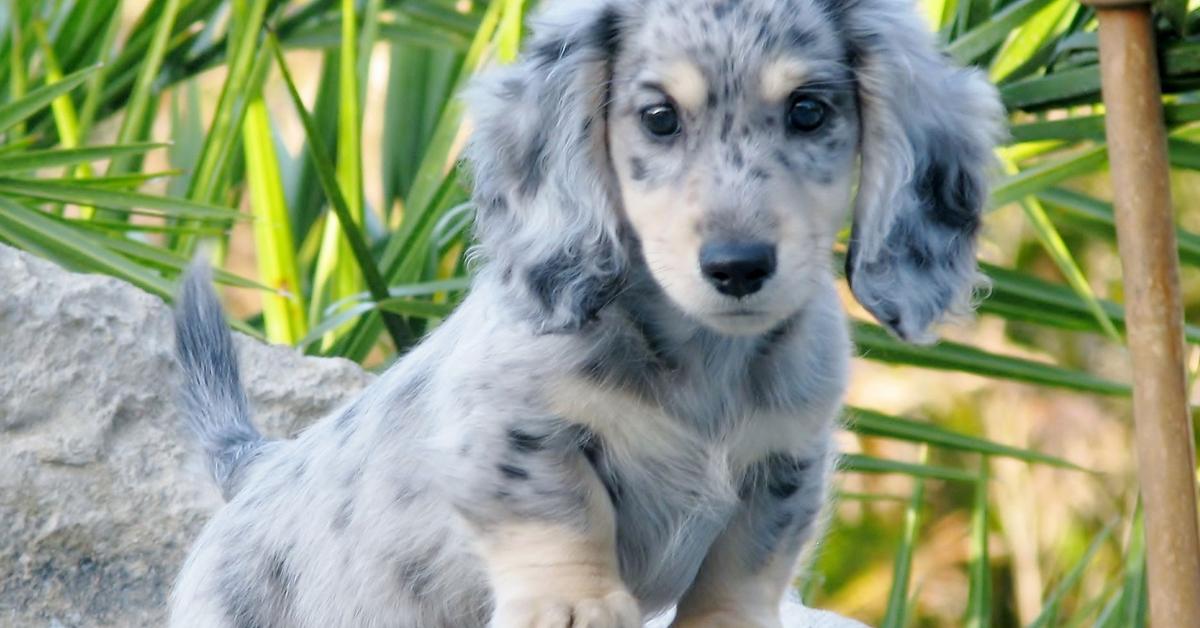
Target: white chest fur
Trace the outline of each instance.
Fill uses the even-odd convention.
[[[603,444],[597,468],[613,491],[622,578],[647,609],[667,606],[677,601],[691,583],[711,544],[736,511],[746,469],[772,452],[782,452],[804,456],[825,446],[827,417],[802,417],[756,414],[729,423],[729,429],[717,434],[706,433],[684,417],[672,416],[654,401],[604,387],[584,379],[563,377],[546,387],[547,402],[556,414],[592,432]]]
[[[549,407],[558,415],[589,430],[600,437],[609,453],[619,461],[654,459],[665,461],[680,458],[704,460],[704,473],[700,476],[686,479],[691,484],[726,484],[739,476],[748,466],[772,453],[786,453],[803,457],[818,453],[830,431],[836,407],[816,408],[801,414],[755,411],[729,421],[727,429],[715,434],[702,432],[685,417],[671,416],[661,405],[620,390],[616,390],[576,377],[564,377],[548,386],[546,394]]]

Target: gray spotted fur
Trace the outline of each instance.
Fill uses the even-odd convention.
[[[492,610],[491,585],[472,540],[478,531],[505,521],[535,520],[587,527],[580,504],[601,490],[615,509],[620,576],[648,617],[680,601],[692,586],[717,542],[734,545],[750,574],[777,555],[791,556],[813,533],[834,454],[831,439],[847,375],[851,343],[828,263],[816,269],[805,304],[762,334],[724,335],[693,319],[668,297],[640,255],[641,238],[622,217],[605,133],[607,116],[630,106],[631,71],[664,49],[682,50],[710,79],[705,118],[688,122],[711,131],[688,137],[682,148],[737,198],[783,177],[835,180],[860,153],[863,167],[847,270],[857,297],[891,330],[905,339],[923,339],[931,325],[966,301],[975,281],[974,244],[999,110],[994,92],[976,73],[952,67],[938,55],[910,6],[899,0],[557,0],[542,12],[521,61],[485,73],[468,94],[476,130],[467,154],[475,181],[479,269],[469,295],[453,315],[354,401],[292,440],[264,444],[249,422],[231,346],[203,274],[187,279],[177,322],[188,418],[229,501],[200,536],[177,582],[172,615],[175,626],[357,626],[421,628],[486,626]],[[820,141],[790,144],[779,132],[780,113],[745,106],[746,81],[770,53],[790,46],[841,69],[822,87],[834,93],[835,117]],[[671,418],[676,437],[666,445],[607,438],[554,411],[545,394],[566,376],[578,377],[622,400],[633,399]],[[758,460],[730,464],[731,443],[755,432],[759,416],[795,416],[801,437],[773,443]],[[647,151],[633,168],[639,185],[662,185],[678,176],[678,166]],[[704,227],[712,233],[764,228],[732,206]]]
[[[209,287],[210,273],[206,265],[194,264],[183,283],[175,313],[176,351],[184,378],[180,398],[186,423],[204,453],[208,467],[223,495],[228,499],[235,492],[241,470],[267,443],[250,421],[248,406],[241,384],[233,343],[219,303]]]

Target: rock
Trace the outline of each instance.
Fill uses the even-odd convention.
[[[171,584],[193,539],[221,500],[198,460],[192,454],[174,403],[177,388],[170,311],[162,301],[118,280],[98,275],[75,274],[0,244],[0,627],[162,627]],[[241,335],[237,337],[243,377],[257,424],[267,436],[288,437],[329,412],[367,384],[373,377],[346,360],[307,358],[290,348],[266,345]],[[856,628],[862,624],[788,601],[784,614],[788,628]]]
[[[45,261],[0,245],[0,626],[107,626],[111,627],[162,626],[170,587],[185,552],[220,499],[191,450],[174,404],[176,380],[170,310],[162,301],[118,280],[102,276],[69,273]],[[243,374],[257,425],[269,436],[288,436],[329,412],[368,383],[372,377],[347,360],[306,358],[291,348],[265,345],[243,336],[237,339]]]
[[[859,622],[828,611],[809,608],[797,600],[788,597],[781,606],[782,627],[787,628],[869,628],[864,624]],[[645,628],[669,628],[673,613],[668,612],[662,616],[653,619],[646,623]]]

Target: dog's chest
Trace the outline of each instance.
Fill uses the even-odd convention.
[[[742,470],[734,459],[736,438],[713,438],[646,401],[600,389],[587,382],[571,381],[554,386],[553,404],[559,415],[593,433],[595,445],[586,452],[612,499],[617,522],[618,551],[623,579],[647,610],[668,606],[681,596],[693,580],[710,546],[737,509]]]
[[[602,452],[593,458],[593,463],[612,498],[617,526],[617,546],[622,578],[647,610],[666,607],[677,601],[690,585],[708,551],[737,508],[737,500],[733,479],[698,460],[677,460],[648,461],[635,465],[616,461]]]

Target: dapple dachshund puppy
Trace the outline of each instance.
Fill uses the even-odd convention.
[[[892,334],[921,342],[947,313],[967,309],[978,278],[974,245],[1003,108],[981,73],[956,67],[939,53],[913,8],[902,0],[550,0],[534,22],[534,35],[517,64],[486,71],[466,94],[474,130],[467,156],[474,179],[478,268],[469,294],[456,312],[352,402],[289,441],[265,441],[251,424],[230,338],[204,271],[186,280],[176,318],[186,417],[227,500],[196,542],[173,591],[174,627],[629,628],[673,606],[678,627],[778,627],[780,602],[827,496],[836,423],[852,350],[831,264],[835,239],[851,204],[855,215],[844,269],[854,295]]]

